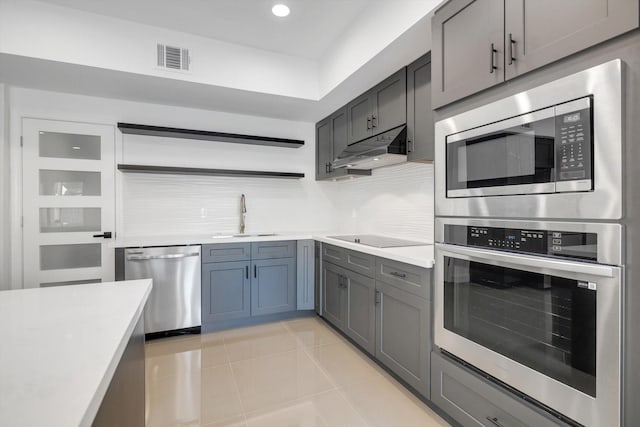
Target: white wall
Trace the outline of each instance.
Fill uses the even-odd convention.
[[[0,83],[0,290],[10,289],[10,267],[11,263],[10,238],[10,227],[9,223],[10,213],[10,201],[9,184],[10,174],[8,124],[8,108],[6,108],[8,97],[5,85]]]
[[[250,91],[315,100],[319,99],[319,89],[317,63],[311,60],[229,43],[161,28],[149,26],[31,0],[0,0],[0,52],[94,67],[181,80]],[[156,43],[162,43],[189,48],[193,58],[190,74],[156,68]]]
[[[127,122],[302,139],[306,145],[297,149],[125,135],[116,130],[119,161],[124,163],[299,172],[305,173],[306,177],[300,180],[137,174],[125,174],[117,171],[119,195],[116,201],[118,219],[117,232],[120,237],[155,234],[204,234],[237,230],[239,222],[239,200],[242,193],[247,195],[247,231],[313,231],[374,233],[433,240],[433,169],[431,165],[409,164],[375,170],[373,176],[340,182],[318,182],[314,181],[315,167],[314,124],[201,110],[17,88],[11,88],[12,126],[19,126],[19,116],[27,115],[33,117],[112,124]]]

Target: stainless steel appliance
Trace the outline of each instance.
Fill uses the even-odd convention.
[[[379,248],[405,247],[406,246],[418,246],[425,245],[425,243],[383,236],[362,234],[360,235],[327,236],[330,238],[356,243]]]
[[[459,218],[436,218],[435,323],[435,345],[552,409],[586,426],[620,425],[621,366],[621,299],[623,292],[623,253],[622,226],[615,224],[529,221]]]
[[[149,278],[153,279],[153,287],[145,308],[144,317],[145,334],[178,330],[201,326],[201,245],[184,246],[155,247],[143,248],[130,248],[125,250],[124,271],[124,279],[129,280]]]
[[[436,199],[436,216],[471,216],[604,219],[620,219],[622,215],[622,61],[615,60],[440,121],[435,125],[436,141],[435,149]]]
[[[404,124],[386,132],[352,144],[347,146],[342,152],[337,154],[337,158],[332,163],[332,168],[363,169],[372,169],[407,162],[407,126]]]

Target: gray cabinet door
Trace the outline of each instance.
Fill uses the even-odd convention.
[[[431,96],[431,53],[428,53],[411,64],[407,68],[407,141],[408,161],[415,161],[430,162],[434,160],[434,127]]]
[[[507,80],[557,60],[638,27],[639,21],[639,2],[624,0],[539,0],[526,2],[525,8],[525,0],[510,0],[505,2],[505,67]]]
[[[376,345],[375,354],[376,358],[403,379],[425,397],[429,399],[430,387],[430,371],[429,360],[431,344],[430,302],[426,300],[400,290],[390,285],[377,281],[376,286],[379,293],[376,314]]]
[[[375,280],[360,274],[345,270],[343,279],[346,285],[346,311],[344,321],[344,332],[358,344],[371,354],[375,353]]]
[[[251,316],[251,303],[249,262],[243,261],[227,262],[202,264],[202,324],[224,320],[245,318]]]
[[[344,323],[344,305],[343,274],[342,276],[343,269],[327,262],[324,262],[322,275],[323,277],[323,284],[322,288],[323,296],[323,314],[324,318],[338,328],[342,330]]]
[[[522,399],[492,384],[487,380],[437,352],[434,351],[431,356],[432,379],[431,384],[431,401],[443,410],[463,426],[484,426],[493,427],[497,426],[524,427],[559,427],[568,425],[551,415],[536,408]]]
[[[352,101],[347,105],[348,123],[348,144],[350,144],[364,139],[372,135],[372,121],[371,117],[372,103],[372,91],[369,91]]]
[[[330,120],[331,134],[332,138],[333,154],[334,158],[332,160],[338,157],[342,151],[349,145],[348,139],[347,112],[347,108],[346,106],[331,115]]]
[[[385,132],[406,123],[407,118],[406,109],[406,68],[403,68],[372,89],[371,120],[372,134],[374,135]]]
[[[329,117],[316,124],[316,180],[320,180],[326,178],[329,172],[329,167],[333,157],[333,151],[331,137],[331,130]]]
[[[252,261],[251,266],[253,276],[251,280],[251,316],[291,311],[296,310],[296,288],[295,259],[291,258],[282,258],[284,259],[262,260]]]
[[[322,315],[322,291],[321,293],[322,285],[321,279],[322,277],[322,258],[321,254],[322,248],[322,243],[315,241],[314,246],[315,244],[314,259],[315,257],[314,272],[314,283],[314,307],[315,311],[318,315]]]
[[[432,19],[432,71],[433,75],[432,94],[434,109],[504,81],[504,0],[452,0],[437,10]]]
[[[315,250],[315,244],[314,240],[299,240],[296,244],[297,251],[296,264],[296,280],[297,310],[314,310],[315,293],[314,289],[315,279],[315,258],[314,254]]]

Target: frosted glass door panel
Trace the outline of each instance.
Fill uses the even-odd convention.
[[[101,196],[101,176],[100,172],[67,171],[60,170],[40,170],[40,195],[61,196]]]
[[[86,231],[96,232],[101,231],[101,208],[40,208],[40,233],[63,232],[88,232]]]
[[[100,160],[101,158],[101,140],[99,135],[87,135],[41,131],[39,134],[39,156],[41,157]]]
[[[101,267],[101,243],[95,243],[93,244],[80,244],[58,245],[44,245],[40,247],[40,270],[46,270],[72,269],[96,267]]]

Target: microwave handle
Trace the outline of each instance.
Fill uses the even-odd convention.
[[[616,277],[617,267],[590,263],[550,259],[539,256],[534,256],[522,254],[516,254],[505,252],[445,244],[436,244],[436,248],[447,252],[454,255],[458,255],[481,262],[483,260],[488,260],[501,263],[508,267],[515,267],[520,266],[537,268],[561,272],[572,273],[611,278]]]

